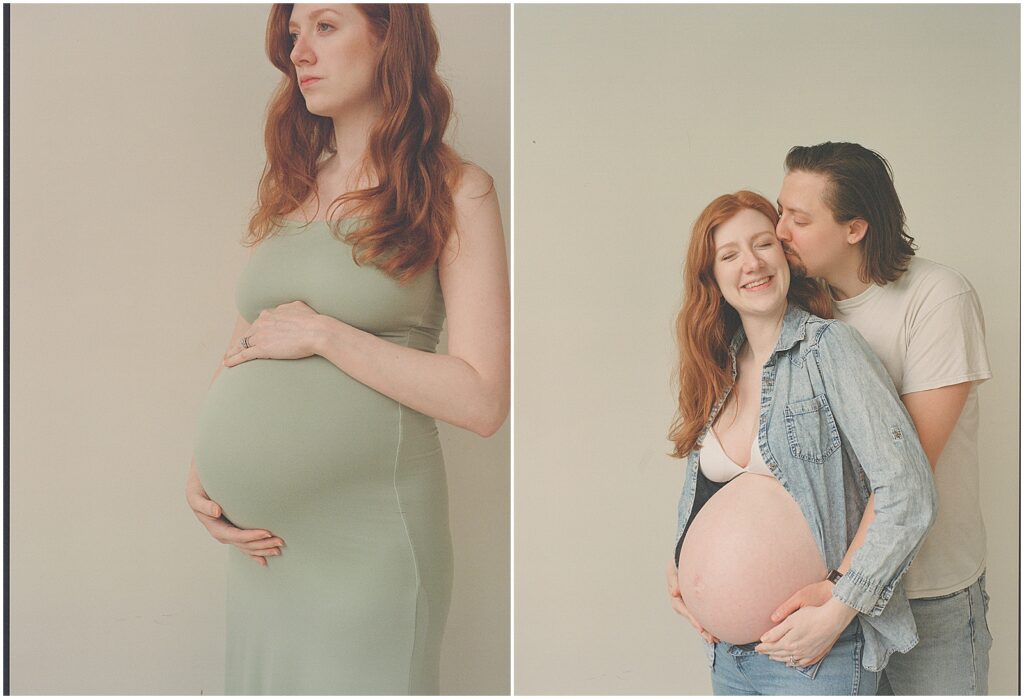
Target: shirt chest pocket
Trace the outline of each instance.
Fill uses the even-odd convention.
[[[838,429],[826,397],[822,395],[787,404],[784,412],[787,435],[791,454],[800,460],[821,464],[841,446]]]

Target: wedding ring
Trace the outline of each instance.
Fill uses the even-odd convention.
[[[789,664],[792,668],[796,666],[796,657],[791,655],[789,659]]]
[[[250,342],[249,341],[251,336],[246,336],[241,339],[240,343],[243,348],[247,349],[251,347],[252,346]]]

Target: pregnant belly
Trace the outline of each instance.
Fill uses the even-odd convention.
[[[744,473],[727,484],[706,503],[692,522],[680,551],[679,582],[684,603],[696,619],[712,634],[727,642],[741,644],[753,642],[775,625],[769,615],[796,591],[808,584],[823,580],[827,572],[809,527],[796,502],[774,478]]]
[[[399,436],[399,404],[349,377],[320,356],[297,360],[254,360],[222,371],[208,393],[199,418],[195,450],[196,465],[203,487],[237,526],[272,529],[304,511],[344,507],[349,496],[359,503],[359,491],[380,490],[382,482],[391,487]],[[376,502],[363,497],[361,502]]]

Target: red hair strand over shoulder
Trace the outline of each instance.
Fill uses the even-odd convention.
[[[358,264],[371,264],[400,282],[407,282],[436,263],[455,225],[454,195],[463,162],[443,140],[452,110],[451,95],[436,70],[440,47],[426,4],[358,4],[382,44],[375,80],[375,92],[381,103],[382,116],[370,131],[368,161],[372,182],[369,187],[343,194],[328,206],[328,218],[344,206],[347,214],[358,214],[364,224],[343,236]],[[250,220],[246,242],[251,246],[271,235],[284,216],[300,207],[315,191],[318,164],[327,155],[337,151],[332,119],[311,114],[306,108],[290,56],[292,47],[288,26],[292,4],[275,4],[271,9],[266,32],[266,53],[284,75],[268,106],[265,133],[267,163],[260,181],[256,210]],[[340,237],[338,221],[333,221],[335,233]]]
[[[675,446],[672,456],[683,458],[694,449],[716,402],[732,384],[732,378],[729,345],[740,324],[738,313],[724,301],[713,275],[715,248],[713,237],[715,230],[742,210],[750,209],[765,215],[775,226],[778,222],[778,214],[774,206],[762,195],[749,191],[741,191],[717,197],[703,210],[693,225],[684,270],[684,301],[675,323],[675,333],[679,349],[678,382],[679,387],[677,413],[668,436]],[[823,285],[814,279],[793,275],[788,294],[789,301],[821,317],[831,317],[831,301]]]

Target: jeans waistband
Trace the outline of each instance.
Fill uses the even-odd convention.
[[[761,642],[758,640],[749,643],[739,644],[732,644],[725,641],[719,641],[723,646],[725,651],[735,655],[757,654],[755,647]],[[859,631],[860,627],[859,619],[855,617],[845,629],[843,630],[838,638],[844,638],[855,634]]]

